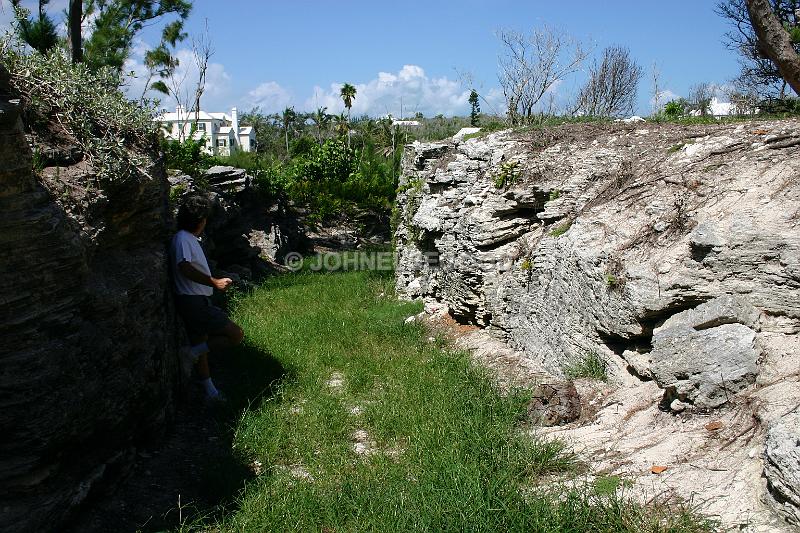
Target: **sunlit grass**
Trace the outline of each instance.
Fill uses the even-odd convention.
[[[249,357],[276,358],[286,373],[271,395],[244,411],[235,429],[234,447],[243,462],[260,465],[261,474],[248,483],[228,513],[211,522],[188,525],[184,529],[218,528],[222,531],[575,531],[704,531],[704,526],[690,515],[640,507],[608,490],[566,488],[543,480],[570,474],[576,464],[562,444],[532,439],[518,429],[525,406],[526,394],[500,395],[486,375],[472,364],[466,354],[441,348],[418,324],[405,324],[405,318],[420,311],[420,304],[398,302],[393,295],[394,278],[365,271],[335,274],[299,274],[276,278],[237,302],[235,316],[247,333]]]

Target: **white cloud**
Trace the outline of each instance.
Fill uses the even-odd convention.
[[[257,107],[264,113],[277,113],[282,112],[285,108],[293,106],[293,97],[289,91],[273,81],[263,83],[248,93],[244,100],[244,109],[251,109]]]
[[[402,104],[404,116],[410,116],[418,112],[430,117],[441,113],[445,115],[463,114],[469,111],[468,99],[469,91],[462,88],[459,83],[446,77],[429,78],[422,67],[415,65],[406,65],[397,73],[379,72],[375,78],[365,83],[354,84],[357,92],[353,103],[352,114],[376,116],[391,114],[399,118]],[[305,110],[313,110],[319,107],[327,107],[329,113],[337,113],[345,110],[340,95],[341,83],[332,83],[327,90],[318,86],[314,88],[313,95],[305,100],[301,107]]]
[[[220,111],[227,110],[231,100],[231,77],[226,71],[224,65],[211,61],[207,66],[205,87],[201,101],[201,106],[203,110]],[[178,49],[175,55],[179,62],[173,77],[173,81],[166,81],[168,87],[172,90],[176,90],[181,103],[190,107],[199,75],[199,70],[192,51],[187,48]],[[143,62],[145,53],[150,47],[141,41],[137,41],[134,46],[130,57],[126,62],[122,71],[127,74],[125,91],[131,99],[139,99],[147,81],[148,71]],[[177,102],[174,95],[167,96],[153,91],[148,91],[147,97],[160,99],[162,103],[161,107],[173,107]]]
[[[658,99],[654,95],[650,100],[650,104],[651,108],[655,108],[657,103],[659,110],[663,108],[667,103],[673,100],[680,98],[680,96],[674,92],[668,89],[666,89],[658,92]],[[658,100],[658,102],[655,101]]]

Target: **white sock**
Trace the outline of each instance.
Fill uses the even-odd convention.
[[[195,362],[199,359],[200,356],[210,351],[207,343],[203,342],[203,343],[190,347],[190,352]]]
[[[200,383],[204,387],[207,397],[216,397],[219,393],[214,384],[211,378],[207,378]]]

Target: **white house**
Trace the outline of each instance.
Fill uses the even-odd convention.
[[[179,105],[174,112],[163,112],[154,119],[161,124],[161,130],[166,139],[173,141],[183,141],[190,137],[195,140],[204,142],[204,151],[209,154],[227,156],[238,150],[249,152],[255,150],[255,133],[252,127],[240,127],[237,108],[233,107],[230,114],[200,111],[199,113],[187,112],[185,108]]]

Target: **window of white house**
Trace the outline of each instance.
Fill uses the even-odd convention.
[[[206,123],[200,122],[197,125],[197,127],[198,131],[203,132],[207,131],[206,130]]]
[[[217,147],[226,147],[227,145],[227,139],[218,139],[217,142]]]

